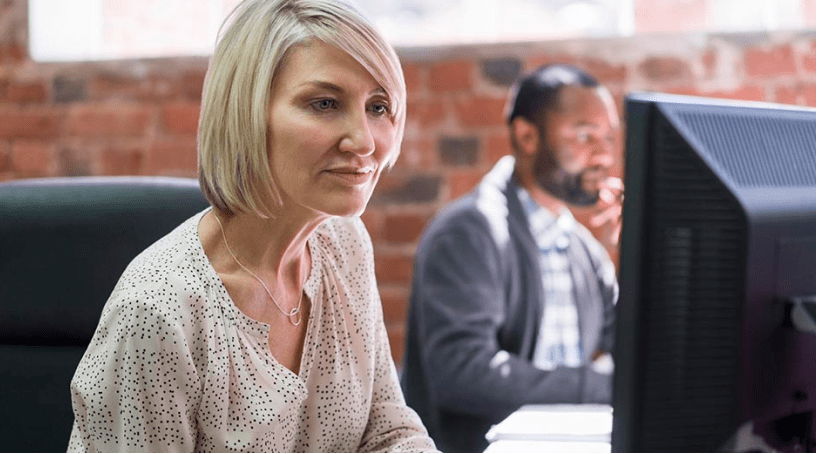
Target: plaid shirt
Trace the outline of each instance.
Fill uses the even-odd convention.
[[[567,253],[569,242],[569,235],[575,228],[576,221],[568,210],[564,209],[557,219],[546,209],[537,204],[526,190],[519,187],[517,192],[528,219],[529,228],[535,241],[539,248],[544,300],[544,308],[536,345],[533,354],[533,365],[543,370],[551,370],[559,366],[577,367],[581,364],[582,358],[578,321],[578,313],[573,290],[573,285]]]

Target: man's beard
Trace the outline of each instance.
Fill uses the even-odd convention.
[[[558,164],[555,159],[555,153],[543,144],[537,154],[537,158],[534,164],[533,172],[537,182],[542,188],[557,198],[569,204],[577,206],[590,206],[596,204],[599,198],[599,191],[589,192],[583,188],[582,183],[586,169],[574,174],[570,173]]]

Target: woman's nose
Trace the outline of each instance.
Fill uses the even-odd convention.
[[[346,120],[344,133],[339,145],[340,151],[352,153],[365,156],[373,153],[375,148],[375,143],[368,117],[365,111],[357,114],[350,114]]]

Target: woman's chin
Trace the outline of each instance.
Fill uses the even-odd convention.
[[[368,200],[362,201],[360,200],[337,201],[336,203],[326,204],[317,210],[320,211],[331,216],[344,217],[349,217],[358,216],[362,214],[367,206]]]

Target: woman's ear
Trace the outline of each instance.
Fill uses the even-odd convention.
[[[518,152],[524,155],[533,156],[539,148],[539,130],[533,123],[521,117],[516,117],[511,123],[510,128],[512,136],[511,140],[516,146]]]

